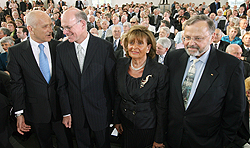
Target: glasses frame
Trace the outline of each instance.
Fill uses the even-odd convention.
[[[70,31],[72,27],[73,27],[81,21],[83,19],[78,20],[75,24],[74,24],[70,27],[63,27],[65,28],[61,27],[62,31],[66,30],[64,31]]]

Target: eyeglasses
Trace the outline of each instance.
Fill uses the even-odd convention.
[[[129,22],[132,24],[137,23],[135,22]]]
[[[202,38],[200,37],[183,37],[183,41],[191,42],[190,41],[192,40],[197,43],[201,42],[205,39],[210,36],[210,34],[207,36]]]
[[[70,27],[63,27],[61,28],[63,32],[65,29],[65,31],[69,31],[72,27],[81,21],[82,20],[78,20],[77,22]]]

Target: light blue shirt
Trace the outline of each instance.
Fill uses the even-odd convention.
[[[209,57],[210,49],[206,52],[200,57],[198,62],[196,63],[195,64],[196,71],[193,83],[190,94],[187,104],[187,108],[188,108],[190,103],[192,100],[194,96],[198,85],[200,81],[202,75],[205,68],[208,57]],[[186,68],[182,82],[182,86],[183,84],[183,83],[185,79],[189,69],[192,64],[194,59],[198,59],[194,56],[190,56],[188,60]]]

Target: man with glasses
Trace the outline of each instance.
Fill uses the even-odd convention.
[[[68,38],[68,40],[62,43],[57,46],[57,71],[56,69],[58,84],[58,92],[60,100],[63,117],[63,124],[68,128],[74,127],[77,143],[79,148],[88,147],[93,147],[93,139],[91,139],[91,133],[93,132],[95,136],[95,146],[102,148],[106,148],[110,147],[109,132],[109,125],[111,121],[111,105],[115,96],[115,82],[114,78],[115,62],[115,58],[113,52],[113,45],[110,43],[92,35],[87,32],[87,15],[82,11],[76,8],[71,8],[63,13],[61,24],[64,29],[63,32]]]
[[[9,71],[11,78],[11,86],[12,90],[11,93],[14,111],[17,119],[17,131],[22,135],[32,129],[36,133],[40,147],[43,148],[53,148],[52,137],[52,133],[55,133],[57,141],[57,146],[61,148],[66,148],[70,147],[66,136],[66,128],[63,126],[60,106],[56,91],[56,81],[55,70],[56,47],[59,42],[51,39],[52,37],[52,23],[50,18],[46,13],[39,10],[32,10],[27,16],[27,28],[30,34],[30,38],[23,42],[9,48],[8,53],[8,61],[7,70]]]
[[[177,148],[196,148],[200,147],[205,148],[220,148],[225,147],[233,141],[241,124],[244,111],[245,111],[246,101],[244,86],[243,64],[239,59],[215,49],[211,44],[215,36],[214,32],[215,28],[213,21],[205,15],[198,15],[192,17],[186,21],[184,28],[183,41],[185,49],[176,50],[167,54],[167,64],[169,72],[169,86],[171,86],[168,91],[168,115],[167,136],[167,143],[170,147]]]

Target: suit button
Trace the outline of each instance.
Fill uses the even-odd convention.
[[[134,110],[132,114],[135,115],[136,113]]]
[[[186,119],[186,116],[184,116],[184,119]]]
[[[125,107],[124,111],[126,112],[127,111]]]

